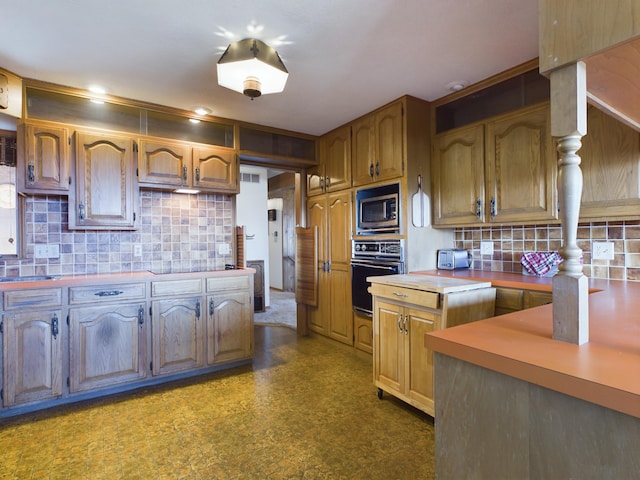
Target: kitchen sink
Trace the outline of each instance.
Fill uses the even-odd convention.
[[[35,281],[50,280],[54,280],[60,278],[60,276],[46,275],[39,275],[41,276],[36,275],[36,276],[9,277],[4,277],[0,278],[0,282],[16,282]]]

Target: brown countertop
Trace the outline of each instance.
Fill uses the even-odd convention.
[[[590,284],[589,309],[589,342],[581,346],[553,340],[552,305],[547,305],[451,328],[425,335],[425,346],[437,352],[630,415],[640,418],[640,313],[640,283],[591,279]],[[414,272],[420,274],[492,281],[492,285],[550,291],[552,279],[525,276],[507,273],[466,270],[462,271],[436,271]]]
[[[450,278],[443,276],[436,277],[423,275],[401,274],[396,275],[375,276],[367,277],[366,280],[372,283],[376,283],[393,286],[411,288],[443,294],[492,287],[489,281],[482,281],[454,278]]]
[[[231,276],[243,274],[254,274],[256,269],[250,268],[242,268],[244,269],[224,270],[217,270],[201,272],[169,273],[158,274],[148,271],[117,273],[52,276],[55,278],[42,280],[16,281],[6,281],[0,282],[0,292],[12,290],[63,287],[74,286],[107,284],[116,282],[119,283],[130,281],[134,282],[149,281],[175,280],[208,275],[213,277],[222,276]]]

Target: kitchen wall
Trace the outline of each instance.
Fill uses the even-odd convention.
[[[455,229],[455,247],[469,250],[473,256],[473,269],[522,273],[523,268],[520,263],[520,257],[524,251],[556,251],[560,248],[562,236],[560,225],[539,225],[537,226],[526,226],[461,228]],[[612,221],[580,224],[578,228],[578,245],[583,251],[584,275],[594,278],[616,279],[640,281],[640,221]],[[592,260],[591,249],[593,241],[606,241],[614,243],[614,260]],[[480,254],[480,241],[493,241],[494,251],[492,256]]]
[[[50,196],[24,197],[24,216],[25,260],[0,260],[0,276],[58,275],[133,272],[150,270],[159,273],[199,271],[222,269],[226,263],[235,263],[233,250],[235,230],[232,196],[208,194],[189,195],[157,191],[141,190],[140,195],[140,218],[139,229],[135,231],[68,231],[68,203],[66,197]],[[34,258],[34,244],[59,245],[59,258]],[[229,245],[229,254],[218,255],[218,246]],[[142,256],[134,256],[136,246],[141,249]]]

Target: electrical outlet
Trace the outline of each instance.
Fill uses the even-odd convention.
[[[229,244],[225,243],[220,243],[222,244],[218,244],[218,254],[222,255],[226,255],[230,253],[230,248]]]
[[[592,242],[592,258],[598,260],[614,260],[614,246],[613,242]]]
[[[493,255],[494,247],[493,249],[494,246],[492,241],[481,241],[480,246],[480,251],[481,255]]]
[[[142,245],[141,245],[138,244],[134,245],[134,251],[133,256],[136,257],[141,257],[142,255]]]

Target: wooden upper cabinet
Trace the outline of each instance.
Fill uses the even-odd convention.
[[[557,164],[553,140],[550,135],[549,104],[546,102],[493,118],[485,122],[450,130],[435,137],[432,167],[434,224],[452,226],[491,223],[515,223],[555,221],[557,217]]]
[[[138,166],[138,176],[140,185],[179,187],[188,185],[192,177],[191,172],[191,146],[185,143],[167,140],[143,138],[139,143]]]
[[[582,148],[577,152],[582,160],[580,165],[583,172],[583,185],[580,219],[590,219],[620,217],[637,217],[640,213],[640,133],[596,108],[588,106],[587,135],[582,138]]]
[[[202,190],[209,190],[218,192],[239,193],[238,175],[238,163],[235,150],[229,148],[217,147],[207,147],[201,146],[193,148],[193,186]]]
[[[349,188],[351,187],[351,130],[350,126],[345,126],[328,133],[320,139],[320,149],[321,161],[325,167],[325,191],[329,192]]]
[[[318,195],[324,193],[325,176],[324,173],[324,164],[319,164],[315,166],[307,169],[307,195],[310,196]]]
[[[399,177],[403,174],[404,168],[404,163],[403,146],[404,142],[403,127],[403,104],[399,101],[377,112],[375,116],[375,132],[376,136],[375,149],[375,172],[376,180],[386,180]]]
[[[77,131],[75,135],[76,187],[71,189],[69,197],[69,229],[134,229],[136,225],[134,207],[137,196],[137,187],[134,175],[134,140],[127,136],[94,131]]]
[[[457,225],[478,223],[484,221],[485,216],[484,201],[484,126],[477,124],[469,127],[464,127],[436,136],[434,144],[434,151],[432,159],[432,191],[434,219],[434,225]]]
[[[353,185],[358,186],[399,177],[404,174],[404,136],[403,119],[404,105],[401,99],[389,105],[352,123],[353,140],[352,147],[352,161]]]
[[[20,191],[24,193],[45,194],[64,194],[68,193],[71,180],[70,175],[70,165],[69,130],[63,126],[53,123],[28,120],[19,126],[22,145],[22,159],[19,163],[18,174],[20,178],[19,185]]]
[[[375,139],[374,126],[374,119],[372,115],[369,115],[353,122],[352,125],[352,163],[353,185],[356,186],[367,184],[373,181],[375,172],[373,163]]]
[[[487,210],[485,220],[496,223],[512,222],[553,221],[557,219],[557,192],[556,188],[557,164],[553,140],[550,133],[550,114],[549,103],[537,106],[529,107],[487,123],[486,130],[486,194]]]

